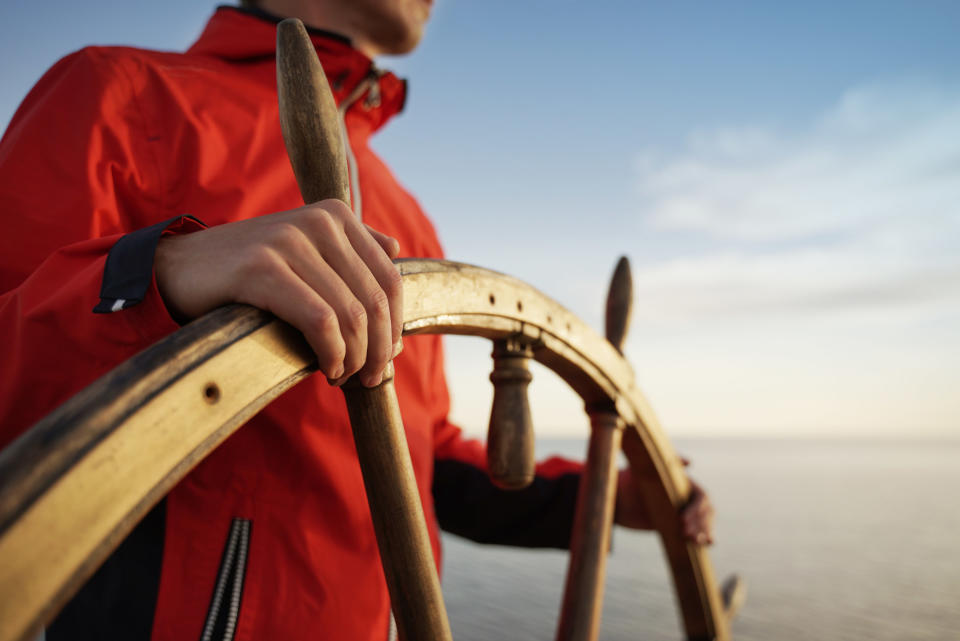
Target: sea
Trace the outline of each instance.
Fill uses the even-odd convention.
[[[709,552],[719,581],[736,572],[747,582],[747,600],[732,624],[733,639],[754,641],[847,640],[893,641],[912,640],[960,641],[960,440],[778,439],[676,439],[674,448],[693,461],[688,473],[708,489],[716,508],[716,541]],[[554,639],[568,556],[563,551],[518,549],[481,545],[445,534],[443,586],[454,638],[458,641],[500,640],[537,641]],[[684,639],[665,558],[655,534],[616,529],[608,567],[600,638],[607,641],[633,640],[674,641]],[[538,442],[538,457],[554,453],[583,458],[586,444],[581,440],[545,440]]]

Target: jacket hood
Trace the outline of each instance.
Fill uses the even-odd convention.
[[[378,78],[378,88],[365,100],[359,100],[350,110],[363,109],[374,130],[378,129],[388,120],[403,109],[406,96],[406,82],[392,73],[379,70],[370,58],[352,47],[348,38],[337,34],[308,27],[308,31],[338,104],[351,94],[355,88],[370,77]],[[260,63],[273,63],[276,51],[276,24],[282,19],[260,10],[221,5],[210,19],[197,41],[188,49],[187,54],[213,57],[233,62]]]

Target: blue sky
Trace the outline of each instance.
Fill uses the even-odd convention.
[[[496,268],[533,283],[599,328],[606,281],[618,254],[627,253],[634,264],[638,296],[628,355],[668,431],[678,434],[957,435],[960,412],[960,133],[960,4],[954,2],[770,3],[664,3],[515,0],[511,2],[438,0],[426,38],[413,56],[381,62],[411,79],[407,111],[379,136],[374,143],[434,218],[451,258]],[[85,3],[45,2],[6,7],[0,29],[0,122],[6,122],[33,81],[61,55],[86,44],[129,44],[175,50],[188,46],[215,5],[203,2],[115,3],[93,0]],[[489,346],[480,340],[448,340],[448,368],[458,421],[481,432],[489,410]],[[538,371],[532,390],[536,422],[556,433],[585,429],[577,401],[547,372]]]

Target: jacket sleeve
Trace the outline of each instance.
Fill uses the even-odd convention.
[[[461,429],[446,419],[446,412],[449,408],[449,398],[444,378],[441,355],[438,361],[436,386],[444,413],[435,430],[435,457],[432,490],[436,515],[442,529],[477,542],[527,547],[550,547],[566,549],[569,545],[582,465],[559,457],[550,458],[537,464],[535,479],[529,487],[516,491],[503,490],[492,483],[487,472],[485,444],[478,440],[464,438]]]
[[[152,252],[145,277],[130,273],[125,261],[113,256],[115,279],[104,283],[104,271],[110,251],[126,233],[172,217],[162,204],[161,190],[136,102],[136,93],[120,68],[96,49],[86,49],[59,61],[34,87],[14,116],[0,145],[0,319],[0,448],[69,397],[119,363],[179,327],[168,315],[152,277]],[[137,290],[140,300],[109,301],[113,313],[93,314],[93,307],[104,304],[100,293]],[[201,228],[195,221],[176,218],[168,234]]]

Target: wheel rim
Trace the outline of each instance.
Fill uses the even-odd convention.
[[[86,388],[27,432],[0,455],[0,579],[0,594],[21,596],[0,600],[0,640],[28,638],[49,621],[154,504],[214,448],[260,409],[314,369],[311,352],[299,334],[267,313],[235,304],[213,312],[153,346]],[[728,638],[727,622],[706,549],[683,540],[678,514],[691,491],[681,464],[635,381],[630,366],[610,344],[571,313],[529,285],[493,271],[454,262],[418,259],[398,261],[404,284],[404,333],[464,334],[496,339],[522,335],[531,342],[534,358],[564,379],[588,406],[609,405],[626,423],[622,447],[642,486],[670,566],[687,638],[693,639]]]

